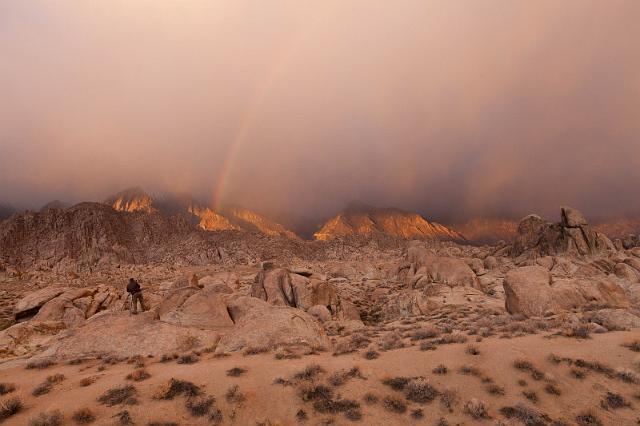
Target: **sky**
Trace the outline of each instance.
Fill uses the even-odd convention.
[[[447,222],[478,216],[521,216],[533,212],[556,218],[560,205],[572,205],[592,217],[640,215],[640,2],[636,0],[456,0],[195,1],[141,0],[2,0],[0,6],[0,204],[34,208],[54,199],[69,201],[100,200],[126,187],[141,186],[151,192],[186,191],[216,207],[237,203],[272,215],[314,219],[332,214],[354,200],[378,206],[395,206]]]

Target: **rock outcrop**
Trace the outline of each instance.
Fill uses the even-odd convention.
[[[541,256],[549,255],[568,254],[583,256],[592,255],[598,255],[615,250],[613,243],[604,235],[594,230],[588,223],[582,214],[578,211],[569,207],[561,207],[561,221],[557,223],[551,223],[547,222],[537,215],[530,215],[524,218],[518,226],[518,231],[511,249],[511,255],[518,256],[528,253],[534,253]]]
[[[586,306],[590,304],[604,308],[628,308],[630,304],[624,289],[612,281],[605,278],[596,277],[587,279],[581,278],[571,278],[553,279],[551,274],[547,268],[539,266],[523,266],[510,271],[504,279],[505,307],[510,314],[522,314],[527,317],[538,317],[564,310],[569,310]]]
[[[411,288],[423,288],[428,286],[432,283],[444,284],[451,287],[456,286],[466,286],[480,288],[480,284],[475,273],[464,260],[456,258],[440,256],[436,255],[428,249],[418,246],[408,247],[407,254],[407,260],[410,267],[407,279],[407,285]]]

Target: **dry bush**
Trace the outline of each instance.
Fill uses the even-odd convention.
[[[151,377],[151,376],[147,371],[146,369],[142,368],[139,369],[135,370],[131,373],[126,376],[127,381],[128,380],[135,381],[137,382],[145,380]]]
[[[333,390],[327,386],[322,384],[316,385],[308,385],[302,386],[299,390],[299,395],[301,399],[305,402],[317,400],[322,399],[333,399]]]
[[[483,419],[489,419],[490,417],[485,403],[475,398],[471,399],[464,404],[463,411],[468,415],[474,419],[478,420]]]
[[[607,392],[603,398],[601,402],[601,407],[605,409],[617,409],[629,407],[631,405],[622,395],[610,392]]]
[[[247,372],[247,370],[243,368],[238,367],[234,367],[233,369],[227,370],[226,375],[232,377],[238,377],[242,375]]]
[[[73,412],[72,419],[78,424],[89,424],[95,421],[96,418],[92,411],[88,408],[83,408]]]
[[[0,383],[0,396],[5,395],[9,393],[14,392],[16,388],[15,384],[11,383]]]
[[[378,343],[379,348],[381,351],[385,351],[402,348],[405,346],[403,342],[401,333],[397,330],[392,331],[382,336]]]
[[[305,422],[307,419],[308,421],[308,416],[306,412],[304,410],[300,409],[296,412],[296,420],[299,422]]]
[[[62,374],[55,374],[47,377],[46,380],[48,383],[55,384],[59,383],[65,380],[66,377]]]
[[[300,380],[311,381],[315,379],[318,375],[325,372],[325,371],[320,365],[316,364],[308,364],[303,371],[296,373],[293,377],[294,380]]]
[[[0,422],[1,422],[16,414],[22,410],[24,405],[22,401],[19,397],[15,396],[0,401]]]
[[[133,385],[126,385],[124,386],[110,389],[98,398],[98,402],[104,405],[110,406],[114,406],[120,404],[134,405],[137,404],[137,399],[135,398],[137,395],[137,391]]]
[[[368,359],[366,360],[371,360],[379,358],[380,354],[376,351],[372,349],[370,349],[363,354],[363,358]]]
[[[469,375],[477,377],[482,377],[482,375],[481,371],[477,368],[473,366],[469,366],[465,365],[459,368],[458,372],[461,374],[465,375]]]
[[[369,405],[372,405],[377,404],[379,399],[375,394],[371,393],[366,393],[363,397],[364,402]]]
[[[453,412],[453,407],[457,404],[459,399],[458,395],[456,391],[449,389],[447,389],[441,393],[440,398],[440,403],[443,408],[450,412]]]
[[[445,365],[441,364],[437,366],[432,370],[432,373],[440,375],[444,375],[448,373],[448,369]]]
[[[383,400],[383,407],[388,411],[400,414],[405,413],[407,409],[407,405],[403,400],[393,396],[386,396]]]
[[[265,346],[250,346],[246,348],[245,348],[243,352],[243,355],[248,356],[256,355],[266,353],[270,351],[270,348]]]
[[[171,400],[177,396],[194,397],[200,395],[201,391],[199,387],[191,382],[172,378],[167,383],[155,390],[153,397],[154,399]]]
[[[590,339],[590,329],[588,324],[580,323],[578,324],[574,324],[564,329],[563,334],[566,337],[581,339]]]
[[[177,363],[180,364],[193,364],[199,361],[200,360],[198,356],[194,353],[189,353],[191,354],[186,354],[182,355],[177,359]]]
[[[45,369],[55,365],[55,364],[56,363],[49,359],[45,359],[41,360],[31,361],[26,364],[26,369]]]
[[[505,395],[505,389],[502,387],[494,384],[490,384],[486,389],[488,393],[492,395],[501,396]]]
[[[534,403],[537,403],[538,401],[538,397],[535,391],[523,391],[522,395],[526,397],[525,398]]]
[[[52,410],[54,411],[42,412],[36,417],[29,420],[29,426],[59,426],[63,424],[64,418],[62,414],[59,410]]]
[[[134,422],[128,410],[124,410],[119,412],[113,416],[112,417],[117,419],[117,423],[120,425],[125,426],[134,425]]]
[[[426,341],[422,342],[421,343],[419,349],[422,351],[428,351],[435,350],[437,349],[436,345],[432,342]]]
[[[603,424],[593,411],[589,410],[582,412],[575,417],[576,422],[578,426],[603,426]]]
[[[465,352],[470,355],[474,355],[475,356],[480,354],[480,352],[479,350],[476,346],[470,345],[466,348]]]
[[[508,419],[516,419],[526,426],[546,426],[551,420],[548,416],[522,404],[519,403],[514,406],[507,406],[500,409],[501,414]]]
[[[242,403],[246,399],[245,395],[241,392],[238,385],[233,385],[235,386],[230,387],[225,394],[225,398],[228,403]]]
[[[298,359],[302,357],[297,351],[287,348],[281,348],[275,353],[274,358],[278,360]],[[312,354],[312,351],[310,351],[305,354],[307,355]]]
[[[438,345],[453,344],[462,343],[466,343],[468,339],[467,336],[457,333],[455,334],[447,334],[440,338],[433,341],[434,344]]]
[[[409,383],[412,379],[408,377],[396,376],[398,377],[388,378],[383,380],[382,383],[387,386],[391,387],[394,390],[399,391],[403,391],[408,383]]]
[[[412,379],[406,386],[404,390],[405,398],[410,401],[420,403],[427,403],[432,401],[439,395],[439,391],[432,386],[426,379],[422,378],[418,378],[416,379]]]
[[[32,395],[37,397],[40,396],[47,394],[51,391],[53,387],[52,383],[51,383],[47,381],[41,383],[34,388],[31,393]]]
[[[438,337],[440,333],[436,328],[431,326],[429,326],[413,331],[410,335],[410,340],[414,341],[419,340],[423,340],[425,339]]]
[[[527,386],[527,384],[526,380],[522,379],[519,379],[517,382],[518,385],[523,387],[526,386]]]
[[[572,368],[570,371],[570,375],[575,378],[581,380],[582,380],[587,376],[587,372],[584,370],[583,370],[576,368]]]
[[[622,346],[627,348],[635,352],[640,352],[640,340],[635,340],[635,341],[623,343]]]
[[[413,409],[410,415],[415,420],[419,420],[423,418],[424,417],[424,413],[422,409],[415,409],[414,411]]]
[[[210,411],[209,416],[209,420],[212,424],[217,425],[221,424],[223,420],[223,415],[221,410],[215,407]]]
[[[558,396],[560,396],[562,393],[560,389],[556,385],[552,383],[548,383],[545,387],[545,392],[551,395]]]
[[[180,356],[177,354],[163,354],[160,359],[161,364],[162,363],[166,363],[178,358]]]
[[[366,379],[362,374],[359,368],[356,366],[347,371],[340,371],[336,372],[329,377],[329,383],[334,386],[341,386],[351,379],[355,378]]]
[[[210,410],[213,406],[216,400],[212,397],[205,397],[199,398],[189,398],[186,403],[185,406],[191,415],[195,417],[200,417],[204,416],[209,413]]]

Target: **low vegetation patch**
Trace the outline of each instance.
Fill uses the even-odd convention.
[[[228,403],[238,404],[244,402],[246,398],[245,396],[240,390],[238,385],[233,385],[235,386],[230,387],[225,394],[225,398]]]
[[[201,398],[189,398],[186,403],[185,406],[191,415],[195,417],[202,417],[209,413],[215,402],[215,398],[211,397],[203,397]]]
[[[97,417],[93,413],[89,408],[83,408],[74,412],[72,418],[76,424],[89,424],[95,421]]]
[[[603,426],[603,424],[599,418],[591,411],[582,412],[575,417],[576,422],[578,426]]]
[[[0,396],[5,395],[9,393],[14,392],[16,388],[15,384],[11,383],[0,383]]]
[[[154,399],[171,400],[177,396],[192,397],[200,396],[201,392],[199,387],[191,382],[172,378],[169,382],[157,389],[154,395]]]
[[[59,426],[63,424],[64,417],[62,413],[58,410],[48,411],[39,413],[37,417],[30,419],[29,426]]]
[[[634,340],[636,341],[628,342],[624,343],[622,346],[627,348],[635,352],[640,352],[640,340]]]
[[[330,384],[337,387],[344,385],[348,381],[354,378],[357,378],[365,380],[366,379],[362,374],[359,368],[356,366],[347,371],[339,371],[332,374],[328,379]]]
[[[23,409],[24,405],[22,401],[19,397],[14,396],[6,399],[0,402],[0,422],[1,422],[7,419],[21,411]]]
[[[464,405],[463,411],[472,418],[478,420],[485,419],[489,419],[490,417],[488,413],[487,407],[485,403],[475,398],[470,399],[472,400],[467,401]]]
[[[388,411],[395,413],[402,414],[406,412],[407,406],[405,402],[401,399],[394,396],[385,396],[382,402],[384,408]]]
[[[505,418],[518,420],[525,426],[547,426],[551,420],[547,415],[522,404],[519,403],[514,406],[508,406],[502,407],[499,411]]]
[[[294,380],[305,381],[311,381],[315,379],[318,375],[325,372],[325,371],[320,365],[316,364],[311,364],[306,366],[304,370],[295,374],[293,377]]]
[[[621,395],[616,393],[607,392],[603,398],[601,402],[601,407],[608,410],[611,409],[619,409],[623,408],[630,407],[631,404]]]
[[[435,374],[442,375],[444,375],[448,373],[448,369],[445,365],[441,364],[437,366],[431,371]]]
[[[233,369],[227,370],[226,375],[232,377],[238,377],[242,375],[247,372],[247,370],[243,368],[238,367],[234,367]]]
[[[145,380],[151,377],[147,370],[143,368],[139,368],[126,376],[127,381],[128,380],[135,381],[137,382]]]
[[[26,364],[26,369],[46,369],[56,364],[53,361],[48,359],[44,359],[44,360],[31,361]]]
[[[111,406],[120,405],[118,404],[134,405],[138,402],[136,398],[137,394],[137,391],[133,385],[128,385],[124,386],[110,389],[98,398],[98,402],[104,405]]]

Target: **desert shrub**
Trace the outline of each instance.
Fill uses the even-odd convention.
[[[617,369],[615,373],[614,377],[626,383],[639,384],[640,384],[640,377],[633,372],[633,371],[626,369]]]
[[[366,393],[363,397],[364,402],[369,405],[372,405],[377,404],[379,399],[375,394],[371,393]]]
[[[627,348],[635,352],[640,352],[640,340],[634,340],[636,341],[628,342],[624,343],[622,346]]]
[[[602,426],[603,424],[597,416],[591,411],[582,412],[575,417],[576,422],[578,426]]]
[[[432,369],[432,373],[440,375],[444,375],[448,373],[448,369],[445,365],[441,364]]]
[[[296,420],[299,422],[303,422],[307,420],[308,420],[308,416],[306,412],[304,410],[300,409],[296,412]]]
[[[269,352],[270,348],[269,348],[265,346],[250,346],[246,348],[245,348],[243,352],[243,355],[248,356],[256,355]]]
[[[527,386],[527,384],[526,380],[522,379],[519,379],[517,382],[518,385],[523,387],[526,386]]]
[[[54,374],[56,375],[51,375],[46,378],[46,380],[48,383],[55,384],[59,383],[65,380],[66,377],[62,374]]]
[[[424,417],[424,413],[422,409],[415,409],[414,411],[413,409],[410,415],[415,420],[419,420],[423,418]]]
[[[296,373],[292,378],[296,380],[301,380],[310,381],[314,380],[317,376],[325,371],[320,365],[316,364],[308,364],[303,371]]]
[[[435,344],[431,342],[427,341],[422,341],[419,347],[419,349],[422,351],[427,351],[436,350],[437,348]]]
[[[14,392],[16,388],[15,384],[11,383],[0,383],[0,396],[3,395],[5,395],[9,393]]]
[[[466,343],[468,339],[466,335],[460,334],[447,334],[442,337],[433,341],[434,344],[438,345],[453,344],[462,343]]]
[[[538,401],[538,397],[535,391],[523,391],[523,396],[525,396],[525,398],[534,403],[537,403]]]
[[[275,353],[274,358],[278,360],[298,359],[302,357],[299,353],[295,351],[288,348],[281,348]],[[311,354],[311,352],[309,352],[305,354]]]
[[[379,358],[380,354],[376,351],[372,349],[368,350],[369,351],[364,352],[363,357],[368,360],[371,360]]]
[[[434,338],[439,335],[439,331],[433,327],[428,326],[421,329],[413,331],[410,336],[410,340],[414,341],[418,340],[422,340],[430,338]]]
[[[453,407],[457,404],[458,400],[458,393],[453,390],[447,389],[441,393],[440,398],[440,403],[443,408],[450,412],[453,412]]]
[[[407,377],[398,376],[398,377],[384,379],[382,382],[383,384],[392,388],[393,390],[400,391],[404,390],[406,386],[411,380],[411,378]]]
[[[574,324],[565,329],[563,334],[567,337],[581,339],[590,339],[590,333],[589,324],[580,323],[578,324]]]
[[[603,398],[601,402],[601,406],[605,409],[618,409],[628,407],[631,405],[622,395],[610,392],[607,392]]]
[[[358,409],[348,409],[344,414],[347,419],[353,421],[358,421],[362,419],[362,412]]]
[[[24,406],[22,400],[18,397],[15,396],[4,400],[0,402],[0,422],[5,420],[21,411]]]
[[[32,391],[32,395],[37,397],[40,396],[47,394],[52,390],[53,386],[50,382],[46,381],[45,381],[36,386]]]
[[[476,346],[470,345],[466,348],[465,352],[468,354],[473,355],[475,356],[480,354],[480,353],[479,349]]]
[[[26,364],[26,369],[45,369],[55,365],[55,362],[49,359],[45,359],[41,360],[31,361]]]
[[[95,421],[96,418],[92,411],[88,408],[83,408],[73,412],[72,419],[78,424],[89,424]]]
[[[98,402],[104,405],[110,406],[114,406],[120,404],[134,405],[137,404],[137,399],[135,398],[137,395],[137,391],[133,385],[126,385],[124,386],[110,389],[98,398]]]
[[[302,386],[299,391],[299,395],[304,402],[321,399],[329,399],[333,398],[333,390],[327,386],[322,384]]]
[[[64,418],[62,414],[59,410],[52,410],[54,411],[43,412],[39,413],[37,417],[30,419],[29,426],[59,426],[63,424]]]
[[[222,423],[223,419],[223,415],[221,410],[217,408],[214,407],[210,412],[208,417],[210,422],[215,425],[218,425]]]
[[[178,358],[180,356],[177,354],[163,354],[160,359],[161,364],[162,363],[166,363]]]
[[[136,381],[136,382],[145,380],[151,377],[151,376],[146,369],[142,368],[140,368],[127,375],[126,378],[128,380]]]
[[[209,411],[215,402],[215,399],[212,397],[205,397],[201,398],[189,398],[186,403],[185,406],[192,416],[197,417],[201,417],[206,415]]]
[[[186,354],[182,355],[177,359],[177,363],[180,364],[193,364],[199,361],[199,357],[194,353],[189,353],[191,354]]]
[[[585,370],[578,369],[576,368],[572,368],[570,371],[570,375],[575,378],[581,380],[585,378],[587,374]]]
[[[508,419],[516,419],[526,426],[545,426],[549,424],[550,420],[548,416],[522,404],[517,404],[514,406],[507,406],[500,409],[501,414]]]
[[[407,409],[407,405],[403,400],[393,396],[386,396],[383,400],[383,407],[388,411],[400,414],[405,413]]]
[[[556,385],[552,383],[548,383],[545,387],[545,392],[551,395],[558,396],[560,396],[562,392],[561,391]]]
[[[478,368],[472,366],[468,366],[464,365],[466,366],[461,366],[458,371],[461,374],[465,375],[469,375],[477,377],[482,377],[482,374]]]
[[[247,370],[239,367],[234,367],[233,369],[227,370],[226,375],[232,377],[238,377],[242,375],[247,372]]]
[[[240,391],[239,386],[235,385],[231,387],[230,387],[225,394],[225,399],[230,403],[242,403],[246,398],[244,394]]]
[[[315,401],[313,405],[315,411],[325,414],[330,413],[345,413],[352,410],[359,410],[360,404],[354,400],[344,399],[331,399],[323,398]]]
[[[482,401],[475,398],[471,399],[464,404],[463,411],[468,415],[474,419],[478,420],[483,419],[489,419],[490,417],[487,410],[486,404]]]
[[[113,417],[117,420],[118,424],[125,426],[132,425],[134,424],[133,420],[128,410],[123,410],[114,415]]]
[[[356,378],[365,379],[360,370],[359,367],[356,366],[347,371],[342,371],[336,372],[329,377],[329,383],[334,386],[341,386],[351,379]]]
[[[154,399],[171,400],[177,396],[194,397],[199,396],[201,392],[199,387],[191,382],[172,378],[170,381],[158,389],[154,394]]]
[[[408,382],[404,390],[406,399],[413,402],[421,403],[425,403],[433,401],[439,394],[439,393],[427,380],[422,378],[414,379]]]
[[[389,332],[382,336],[382,337],[378,343],[379,349],[383,351],[386,351],[394,349],[403,348],[404,346],[401,333],[397,330],[392,330],[394,331]]]
[[[502,387],[494,384],[490,384],[486,389],[488,393],[492,395],[501,396],[505,395],[505,389]]]

